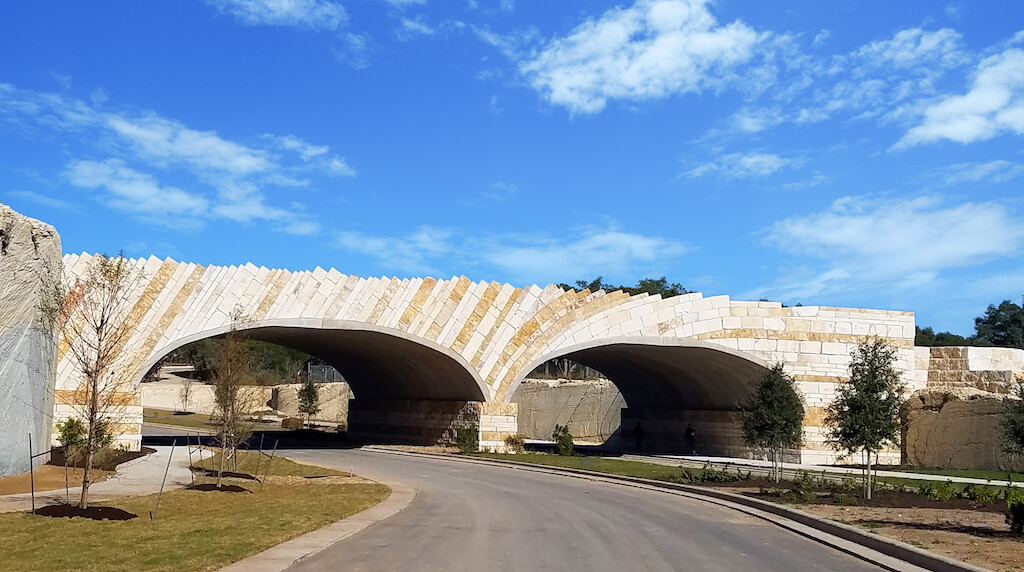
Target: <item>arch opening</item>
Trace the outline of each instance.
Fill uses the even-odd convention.
[[[544,420],[533,417],[538,410],[536,395],[517,397],[523,378],[512,385],[505,399],[520,403],[520,428],[537,434],[528,437],[548,439],[548,424],[568,424],[586,434],[603,427],[603,448],[613,450],[687,454],[745,456],[750,455],[741,438],[739,405],[749,399],[759,378],[766,370],[766,365],[755,358],[725,348],[694,340],[661,340],[619,339],[578,346],[544,356],[537,365],[552,358],[567,358],[603,373],[622,397],[594,385],[588,390],[585,382],[547,388],[532,386],[525,393],[539,392],[548,394],[547,402],[561,404],[561,411],[547,412]],[[694,439],[687,439],[688,425],[697,433]],[[602,416],[618,417],[617,429],[614,420]],[[524,407],[529,398],[535,402]]]

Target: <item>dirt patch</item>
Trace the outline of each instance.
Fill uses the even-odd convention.
[[[219,487],[214,483],[204,483],[186,487],[187,490],[224,492],[237,493],[247,493],[251,492],[250,490],[237,485],[223,484]]]
[[[51,465],[42,465],[34,471],[35,492],[63,489],[65,485],[65,473],[63,465],[59,466]],[[29,473],[0,478],[0,495],[27,493],[31,490]],[[91,480],[92,484],[104,481],[113,476],[116,472],[94,469],[91,473]],[[82,469],[68,469],[68,482],[70,487],[76,487],[81,485]]]
[[[844,494],[856,499],[856,505],[865,507],[888,508],[919,508],[944,509],[985,512],[1003,515],[1006,511],[1006,501],[982,502],[961,498],[955,498],[947,500],[935,500],[919,494],[902,491],[877,491],[873,493],[872,499],[868,500],[861,497],[858,490]],[[730,487],[732,492],[737,492],[771,502],[785,501],[786,499],[772,493],[761,493],[761,488],[750,488],[746,482],[737,487]],[[803,499],[805,504],[826,505],[837,505],[834,493],[818,492],[813,500]]]
[[[139,516],[115,507],[93,506],[83,509],[75,505],[63,504],[57,504],[37,509],[34,514],[42,516],[64,518],[73,518],[78,517],[95,520],[109,520],[118,521],[131,520]]]
[[[900,508],[856,506],[846,507],[810,504],[796,506],[801,510],[826,518],[849,524],[972,564],[994,570],[1024,570],[1024,536],[1010,533],[1000,512],[943,508]]]
[[[225,471],[221,474],[223,478],[230,478],[254,481],[260,480],[255,476],[250,474],[230,471]],[[196,473],[202,476],[213,477],[217,477],[217,471],[212,469],[206,469],[198,467],[193,467],[192,470]]]

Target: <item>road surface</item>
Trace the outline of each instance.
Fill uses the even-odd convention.
[[[377,480],[402,482],[418,490],[415,500],[403,511],[291,567],[292,571],[511,571],[576,570],[585,572],[688,570],[745,571],[880,570],[870,564],[747,515],[704,502],[656,492],[503,468],[354,450],[301,450],[285,452],[292,459],[348,469]]]

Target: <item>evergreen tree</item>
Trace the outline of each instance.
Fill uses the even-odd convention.
[[[782,453],[785,449],[798,447],[802,444],[804,411],[801,398],[795,386],[794,380],[784,372],[782,364],[777,364],[765,373],[759,381],[750,400],[743,408],[742,429],[745,441],[750,446],[768,450],[772,463],[772,474],[777,483],[781,478]]]
[[[307,375],[298,393],[298,399],[299,403],[298,408],[299,412],[305,414],[307,418],[307,425],[309,425],[312,416],[317,414],[320,410],[319,399],[319,388],[310,376]]]
[[[880,339],[875,338],[859,344],[851,354],[850,381],[839,385],[836,398],[827,410],[825,422],[830,444],[838,450],[844,450],[851,454],[862,451],[866,454],[867,464],[864,480],[866,498],[871,499],[871,473],[872,455],[876,455],[886,443],[896,443],[901,431],[900,412],[903,402],[904,385],[896,368],[896,349]]]
[[[1004,411],[999,428],[1003,450],[1008,453],[1015,454],[1024,454],[1024,376],[1017,376],[1012,393],[1019,399],[1005,399]]]

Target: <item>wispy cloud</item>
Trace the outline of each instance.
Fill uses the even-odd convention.
[[[1024,244],[1024,219],[1003,204],[995,202],[948,204],[939,196],[925,196],[909,199],[883,199],[868,197],[845,197],[834,202],[828,210],[781,220],[765,230],[763,243],[801,258],[826,261],[822,267],[804,266],[802,271],[761,292],[783,299],[794,299],[826,293],[848,292],[872,288],[907,289],[930,283],[944,270],[979,265],[996,258],[1015,256]]]
[[[679,241],[622,231],[615,224],[578,228],[567,236],[555,237],[544,234],[523,235],[517,234],[474,236],[460,230],[422,226],[410,234],[399,236],[383,236],[351,231],[338,233],[337,247],[376,259],[381,266],[392,272],[409,275],[446,275],[456,270],[463,272],[468,268],[500,273],[519,283],[546,283],[577,280],[581,276],[631,277],[662,272],[679,256],[691,249]]]
[[[723,25],[710,13],[707,0],[639,0],[631,7],[610,9],[597,19],[588,19],[565,36],[554,38],[532,57],[522,62],[519,69],[528,82],[553,104],[566,107],[574,113],[589,114],[601,111],[610,99],[641,101],[676,94],[693,93],[739,84],[740,66],[751,61],[768,36],[739,21]]]
[[[142,217],[164,213],[191,217],[193,226],[200,225],[204,219],[219,218],[248,222],[256,219],[271,220],[283,230],[289,225],[305,221],[306,214],[269,204],[266,193],[267,188],[310,186],[306,176],[351,177],[356,173],[343,158],[331,153],[329,147],[309,143],[293,135],[279,136],[267,135],[247,144],[227,139],[213,131],[195,129],[151,111],[107,110],[81,100],[0,84],[0,119],[23,129],[30,135],[77,137],[90,148],[90,155],[106,155],[105,159],[71,159],[65,167],[65,178],[76,186],[104,191],[103,200],[108,206]],[[158,181],[166,177],[175,180],[177,186],[169,186]]]
[[[64,200],[58,199],[32,191],[11,191],[6,194],[15,197],[42,205],[53,208],[60,209],[68,209],[73,208],[71,204]]]
[[[348,16],[341,4],[327,0],[206,0],[206,3],[224,13],[230,14],[244,24],[255,25],[284,26],[306,28],[317,30],[336,30],[347,23]]]
[[[722,176],[727,179],[738,179],[767,176],[786,168],[798,165],[801,161],[794,159],[786,158],[770,153],[733,153],[724,155],[713,161],[705,163],[691,169],[684,174],[688,177],[693,178],[706,176],[714,174]]]
[[[967,183],[989,182],[998,183],[1005,182],[1024,175],[1024,164],[1003,160],[984,162],[958,163],[941,169],[931,174],[940,178],[948,185]]]
[[[501,181],[495,181],[488,185],[487,188],[475,196],[459,201],[466,206],[482,206],[486,204],[491,204],[504,202],[513,198],[519,193],[519,187],[513,183]]]

